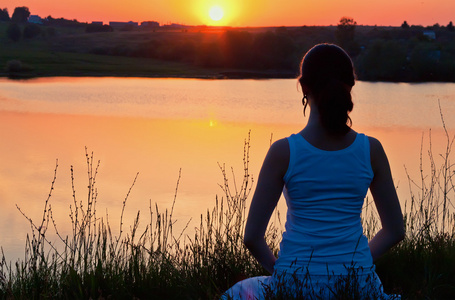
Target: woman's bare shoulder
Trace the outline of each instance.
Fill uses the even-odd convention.
[[[276,151],[289,151],[289,143],[287,138],[283,138],[278,140],[274,142],[273,142],[270,148],[275,150]]]
[[[368,136],[369,141],[370,145],[370,150],[371,154],[377,154],[384,151],[383,147],[380,141],[374,137],[370,136]]]
[[[269,150],[269,154],[273,155],[276,158],[287,159],[285,158],[289,159],[290,148],[289,143],[287,138],[283,138],[273,142]]]
[[[283,174],[283,176],[286,171],[289,163],[290,157],[290,147],[287,138],[283,138],[274,142],[271,146],[267,154],[265,161],[271,168],[276,170]]]
[[[388,160],[383,147],[380,141],[374,137],[368,136],[370,145],[370,158],[372,167],[374,172],[380,168],[384,167],[387,165],[388,167]]]

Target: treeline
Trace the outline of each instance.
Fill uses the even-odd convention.
[[[15,42],[16,42],[22,39],[30,39],[38,37],[54,36],[56,32],[55,27],[76,27],[85,28],[87,24],[78,22],[77,20],[70,20],[62,18],[54,18],[51,16],[41,20],[41,24],[38,24],[28,21],[31,14],[28,7],[22,6],[24,7],[16,7],[10,18],[7,8],[0,9],[0,22],[8,23],[6,34],[7,38]]]
[[[375,28],[357,37],[356,44],[361,46],[360,50],[355,57],[355,61],[359,78],[365,80],[406,81],[455,81],[455,34],[451,21],[446,27],[437,25],[425,28],[421,26],[406,26],[406,21],[401,28],[393,28],[389,29],[379,28]]]
[[[444,81],[455,82],[455,32],[446,27],[425,28],[421,26],[410,26],[409,28],[369,27],[356,26],[354,31],[351,27],[348,32],[339,27],[319,27],[279,28],[256,32],[251,30],[235,29],[230,30],[209,39],[209,33],[193,34],[189,33],[173,34],[152,34],[146,40],[135,43],[118,43],[97,45],[88,50],[92,53],[106,55],[115,55],[137,57],[146,57],[171,61],[185,62],[207,68],[240,69],[246,71],[269,72],[270,77],[278,77],[283,75],[296,76],[298,72],[298,66],[303,54],[315,44],[325,42],[336,43],[345,48],[353,58],[358,78],[362,80],[375,81]]]
[[[375,81],[404,81],[408,82],[431,81],[444,81],[455,82],[455,33],[452,26],[434,26],[428,27],[416,26],[388,27],[358,26],[353,19],[342,18],[338,26],[326,27],[283,27],[260,30],[256,29],[231,29],[217,35],[206,32],[156,33],[151,32],[141,41],[118,40],[114,43],[92,43],[93,47],[85,50],[95,54],[153,58],[169,61],[184,62],[205,68],[238,69],[244,72],[263,72],[271,77],[294,76],[298,75],[298,66],[303,54],[315,44],[326,42],[339,44],[348,51],[354,61],[358,78],[362,80]]]
[[[189,33],[185,34],[159,33],[144,41],[136,43],[124,43],[120,41],[113,45],[103,44],[90,49],[91,53],[107,55],[115,55],[152,58],[170,61],[176,61],[194,64],[200,67],[210,68],[256,70],[260,71],[267,70],[276,70],[287,71],[295,69],[295,63],[298,59],[298,47],[289,35],[270,31],[258,33],[252,33],[240,30],[230,30],[215,36],[208,33]]]
[[[377,81],[442,81],[455,82],[455,31],[452,22],[445,26],[437,24],[427,27],[409,24],[405,21],[401,27],[359,26],[352,18],[342,17],[337,26],[313,26],[262,28],[227,28],[223,31],[208,27],[187,27],[176,30],[141,28],[136,27],[129,30],[115,29],[107,25],[81,23],[76,20],[56,19],[49,16],[41,25],[27,23],[30,13],[26,7],[18,7],[10,18],[6,9],[0,9],[0,21],[11,23],[5,32],[10,41],[35,38],[52,39],[52,51],[61,51],[102,55],[148,58],[188,64],[200,68],[219,70],[223,73],[238,74],[245,76],[263,74],[264,77],[295,77],[298,73],[298,66],[303,54],[315,44],[326,42],[341,45],[351,56],[355,63],[357,75],[360,80]],[[71,33],[63,28],[72,28]]]

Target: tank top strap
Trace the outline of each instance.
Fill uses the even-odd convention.
[[[367,166],[368,170],[372,175],[373,173],[373,172],[371,164],[370,142],[368,136],[362,133],[358,133],[358,138],[360,138],[362,147],[361,147],[364,152],[365,165]]]
[[[297,145],[296,146],[297,143],[296,138],[298,138],[297,134],[292,134],[291,136],[287,137],[287,138],[289,145],[289,162],[288,167],[283,179],[284,179],[285,183],[287,181],[293,172],[293,168],[295,164],[295,156]]]

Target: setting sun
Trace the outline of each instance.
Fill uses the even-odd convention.
[[[223,18],[224,14],[224,12],[222,8],[220,6],[216,5],[217,6],[212,6],[209,11],[209,15],[212,20],[215,21],[219,21]]]

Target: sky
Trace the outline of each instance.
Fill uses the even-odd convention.
[[[176,23],[190,25],[215,25],[240,27],[271,26],[336,25],[341,17],[351,17],[360,25],[399,26],[406,20],[410,25],[422,25],[426,26],[435,24],[446,25],[451,21],[455,22],[455,0],[337,0],[135,0],[129,1],[117,0],[1,0],[0,8],[7,8],[11,16],[16,6],[27,6],[30,10],[31,14],[45,17],[50,15],[55,18],[76,19],[81,22],[102,21],[106,23],[110,21],[157,21],[161,24]],[[223,11],[223,17],[218,21],[212,20],[209,15],[210,8],[216,5],[220,6]]]

